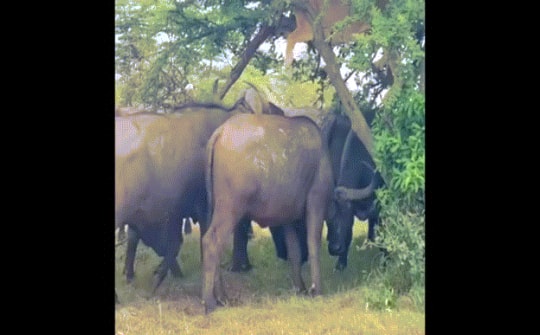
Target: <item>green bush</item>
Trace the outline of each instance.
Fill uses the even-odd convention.
[[[394,103],[383,108],[379,117],[375,119],[373,128],[376,146],[378,165],[387,184],[386,188],[378,191],[378,200],[381,205],[381,224],[378,230],[375,245],[388,250],[388,256],[382,266],[372,274],[371,286],[367,295],[368,303],[374,308],[392,308],[400,296],[409,296],[418,308],[424,309],[425,277],[425,211],[424,202],[425,178],[424,95],[415,91],[403,90]]]

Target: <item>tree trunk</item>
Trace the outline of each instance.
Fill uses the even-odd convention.
[[[312,25],[313,35],[313,43],[326,64],[325,70],[340,99],[344,106],[345,112],[351,121],[351,126],[353,130],[357,135],[373,159],[374,154],[373,143],[371,131],[363,115],[359,109],[341,77],[340,70],[340,66],[337,62],[331,46],[326,42],[323,30],[321,24],[313,24],[316,18],[316,14],[309,4],[301,4],[300,6],[308,11],[308,19]]]

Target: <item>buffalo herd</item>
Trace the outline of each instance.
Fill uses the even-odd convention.
[[[354,217],[368,221],[368,239],[373,240],[379,212],[375,191],[385,184],[372,159],[352,129],[348,116],[314,109],[280,109],[252,87],[230,108],[211,103],[192,103],[178,107],[172,113],[158,114],[143,111],[129,114],[115,114],[115,225],[120,235],[127,226],[127,240],[124,272],[127,282],[133,281],[136,250],[139,239],[164,259],[156,269],[152,286],[154,292],[169,272],[174,276],[183,276],[177,260],[183,241],[182,224],[188,218],[199,223],[201,235],[200,250],[202,265],[202,300],[207,314],[213,311],[226,297],[220,276],[220,256],[227,240],[233,235],[232,271],[248,271],[251,267],[247,252],[248,236],[252,221],[270,229],[278,257],[289,260],[295,290],[313,295],[321,294],[319,251],[324,221],[327,227],[328,253],[338,258],[335,268],[340,271],[347,267],[348,250],[351,243]],[[311,283],[307,288],[301,275],[301,264],[307,260],[310,267]]]

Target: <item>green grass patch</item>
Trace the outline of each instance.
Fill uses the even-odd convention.
[[[412,297],[402,296],[391,306],[372,306],[369,302],[369,289],[371,274],[378,265],[380,256],[377,248],[362,248],[367,232],[367,224],[358,221],[354,228],[353,242],[350,249],[348,268],[342,272],[333,272],[336,259],[328,254],[326,240],[321,246],[321,265],[323,288],[323,296],[313,298],[293,293],[288,263],[277,258],[269,230],[254,225],[254,238],[248,243],[248,251],[253,268],[249,273],[232,273],[224,270],[230,263],[232,255],[232,236],[222,256],[221,262],[225,288],[229,297],[228,307],[221,308],[206,317],[200,300],[201,278],[199,247],[199,230],[195,228],[192,234],[186,236],[178,260],[184,274],[184,278],[173,278],[168,275],[154,296],[150,295],[150,290],[153,272],[161,260],[153,251],[142,244],[139,245],[135,268],[136,276],[132,285],[127,285],[122,271],[125,257],[124,247],[117,247],[115,282],[120,304],[116,305],[116,334],[365,334],[425,334],[424,312],[415,306]],[[305,264],[303,268],[303,277],[307,286],[311,283],[309,265]]]

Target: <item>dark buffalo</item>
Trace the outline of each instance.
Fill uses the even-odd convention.
[[[178,107],[173,114],[160,114],[141,113],[115,118],[116,129],[115,178],[116,194],[115,198],[116,224],[118,229],[122,230],[124,225],[128,224],[128,236],[125,269],[126,277],[129,283],[134,278],[134,261],[139,238],[165,260],[158,267],[153,286],[155,291],[170,269],[175,276],[182,276],[181,270],[176,260],[183,240],[181,230],[182,219],[191,217],[204,224],[206,213],[205,169],[206,163],[205,146],[213,131],[233,114],[251,110],[249,106],[241,98],[231,109],[217,104],[191,104]],[[202,223],[201,231],[206,229]]]
[[[206,199],[204,191],[204,169],[205,163],[204,148],[206,141],[214,130],[230,116],[224,109],[207,106],[191,106],[180,114],[159,115],[155,114],[136,114],[124,117],[116,117],[116,149],[115,162],[116,174],[115,178],[116,196],[116,223],[121,230],[124,224],[128,224],[128,237],[125,266],[124,270],[128,281],[132,281],[134,274],[134,261],[139,238],[160,256],[164,258],[156,273],[153,289],[157,288],[170,269],[173,275],[182,276],[181,271],[176,259],[182,243],[181,225],[183,217],[202,216],[194,211],[204,212]]]
[[[332,113],[328,114],[319,109],[309,108],[306,109],[284,109],[285,116],[306,116],[313,120],[321,129],[329,149],[335,185],[335,198],[332,205],[334,209],[332,217],[327,218],[328,233],[327,237],[329,241],[338,241],[334,236],[340,236],[344,239],[338,243],[329,243],[328,248],[330,254],[338,257],[335,267],[338,271],[347,268],[348,252],[352,239],[354,216],[368,221],[368,239],[373,242],[375,235],[375,227],[379,221],[379,208],[374,190],[384,186],[384,182],[373,161],[358,138],[352,130],[349,118],[345,115]],[[251,268],[247,252],[247,238],[246,231],[251,223],[242,221],[242,225],[235,233],[232,271],[245,271]],[[270,229],[278,257],[287,260],[287,252],[283,227],[277,226]],[[303,263],[307,260],[308,255],[305,224],[301,223],[295,226],[299,239]]]
[[[203,256],[203,279],[202,296],[206,313],[215,309],[219,298],[225,297],[220,276],[219,265],[220,256],[226,239],[236,228],[241,219],[255,220],[262,227],[282,226],[295,289],[306,291],[301,275],[301,252],[296,229],[297,224],[305,223],[307,239],[307,245],[312,281],[309,292],[315,295],[321,294],[319,252],[323,221],[326,216],[334,191],[332,171],[328,149],[317,125],[307,117],[290,118],[270,115],[237,115],[226,121],[212,136],[207,145],[208,157],[207,192],[211,214],[210,225],[202,240]],[[339,236],[341,230],[331,236],[331,245],[337,245],[346,239]]]
[[[175,113],[169,114],[136,113],[128,116],[115,118],[116,128],[116,180],[116,223],[118,231],[123,231],[124,224],[128,226],[128,234],[125,265],[124,271],[128,282],[134,279],[134,264],[138,241],[141,240],[164,259],[156,271],[153,287],[154,292],[170,270],[175,277],[183,275],[176,259],[183,241],[182,228],[182,219],[189,218],[199,222],[202,235],[206,228],[207,205],[204,173],[206,165],[205,146],[213,131],[232,115],[239,113],[283,113],[273,105],[256,106],[246,98],[249,91],[251,99],[256,98],[257,92],[251,89],[230,109],[217,104],[189,104],[175,108]]]
[[[328,230],[328,250],[331,255],[339,257],[335,268],[341,270],[347,267],[348,251],[351,243],[354,215],[359,219],[368,221],[368,239],[374,242],[375,234],[375,228],[379,221],[379,207],[376,198],[375,190],[384,186],[384,182],[372,158],[352,129],[350,120],[346,115],[338,114],[329,114],[322,126],[322,130],[328,142],[334,174],[335,190],[335,198],[336,214],[332,219],[327,220]],[[335,244],[330,242],[334,240],[332,234],[344,239]],[[374,185],[368,194],[364,192],[366,185]]]

